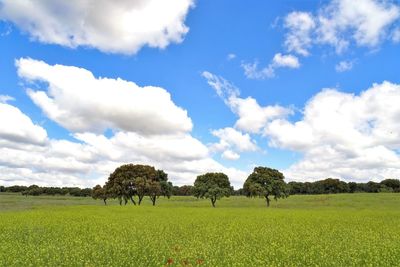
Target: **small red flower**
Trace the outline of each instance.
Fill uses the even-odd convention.
[[[166,264],[168,265],[172,265],[174,261],[172,260],[174,259],[170,258],[168,259]]]

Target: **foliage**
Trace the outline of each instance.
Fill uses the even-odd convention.
[[[288,191],[286,183],[284,181],[284,177],[282,173],[275,169],[264,167],[256,167],[253,172],[247,179],[244,184],[243,189],[245,193],[248,197],[252,197],[257,196],[265,198],[268,208],[270,205],[270,196],[273,196],[276,201],[280,198],[284,198],[288,196]]]
[[[14,185],[16,186],[4,187],[3,185],[3,188],[0,192],[4,192],[21,193],[21,194],[26,196],[30,195],[32,196],[47,195],[65,195],[69,194],[71,196],[82,197],[86,197],[90,196],[92,192],[90,188],[86,188],[82,189],[77,187],[41,187],[37,185],[26,186],[22,186]]]
[[[208,173],[201,175],[197,176],[194,185],[194,195],[199,198],[209,198],[211,201],[213,207],[215,207],[216,200],[221,198],[225,196],[228,197],[230,196],[232,189],[229,180],[228,176],[223,173]]]
[[[290,193],[291,195],[300,194],[321,194],[344,193],[367,192],[367,193],[390,192],[400,192],[400,180],[396,179],[385,179],[379,183],[371,181],[366,183],[361,183],[351,182],[347,183],[338,179],[327,178],[323,180],[312,182],[288,182]]]
[[[155,168],[147,165],[141,165],[127,164],[119,167],[112,173],[110,175],[106,183],[105,187],[110,196],[114,197],[119,199],[120,205],[123,199],[126,205],[129,199],[136,205],[136,203],[133,198],[137,194],[139,198],[139,206],[143,198],[146,193],[147,180],[154,180],[157,174]]]
[[[382,181],[381,180],[380,184],[392,189],[393,192],[400,192],[400,180],[394,179],[386,179]]]
[[[92,198],[95,199],[99,199],[103,200],[104,204],[107,205],[107,200],[109,197],[109,196],[106,189],[100,185],[96,185],[92,190]]]
[[[162,181],[160,181],[161,191],[161,195],[165,197],[170,198],[172,196],[173,192],[173,186],[172,182]]]
[[[157,170],[157,182],[159,183],[160,191],[157,196],[161,195],[165,197],[169,198],[172,196],[173,186],[172,182],[168,182],[168,174],[166,173],[162,170]]]
[[[351,192],[350,188],[357,190],[352,183],[351,185],[339,180],[339,179],[328,178],[323,180],[322,180],[311,183],[309,182],[301,183],[303,182],[289,182],[289,186],[290,194],[324,194],[343,193]]]
[[[144,196],[148,195],[155,206],[157,198],[161,195],[169,197],[172,191],[172,184],[168,182],[168,175],[162,170],[157,170],[153,167],[148,165],[132,164],[127,164],[119,167],[112,173],[111,173],[105,186],[105,189],[109,197],[118,198],[120,204],[121,206],[123,200],[126,204],[130,199],[135,206],[137,202],[134,200],[134,196],[138,196],[138,206],[142,203]]]
[[[193,186],[189,185],[185,185],[181,186],[173,186],[172,193],[175,196],[189,196],[194,195]]]

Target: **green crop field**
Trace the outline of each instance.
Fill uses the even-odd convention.
[[[173,197],[169,199],[160,198],[154,208],[147,198],[142,206],[118,206],[114,200],[107,206],[102,205],[102,201],[95,201],[89,198],[59,197],[26,197],[10,194],[0,194],[0,266],[7,266],[400,266],[400,194],[349,194],[306,196],[294,196],[272,203],[270,208],[266,208],[263,199],[249,199],[242,197],[225,198],[217,202],[217,208],[212,208],[209,200],[200,200],[190,197]]]

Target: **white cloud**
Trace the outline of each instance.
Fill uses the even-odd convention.
[[[245,99],[239,98],[239,90],[227,81],[220,77],[209,73],[208,78],[212,78],[213,82],[209,85],[219,85],[218,90],[224,92],[225,85],[232,92],[237,92],[233,95],[221,94],[228,97],[223,98],[225,102],[239,118],[234,127],[256,134],[260,134],[269,141],[269,146],[299,153],[302,158],[283,171],[287,178],[294,180],[311,181],[331,177],[335,177],[348,180],[357,180],[361,182],[373,180],[379,181],[385,178],[400,178],[400,105],[400,85],[387,82],[376,84],[357,95],[337,91],[336,89],[327,89],[323,90],[308,101],[304,108],[303,117],[295,122],[286,118],[293,110],[278,106],[269,106],[261,107],[254,98],[249,97]],[[223,157],[233,159],[236,157],[228,152]],[[238,111],[235,106],[236,102],[242,108],[242,112]],[[226,148],[221,144],[220,149]],[[263,114],[268,114],[263,118]]]
[[[274,68],[272,68],[269,64],[266,68],[259,69],[257,60],[256,62],[250,63],[242,63],[241,65],[244,71],[245,76],[250,79],[256,79],[260,80],[262,79],[275,77],[275,73]]]
[[[238,89],[228,81],[222,77],[213,74],[207,71],[203,71],[205,72],[202,72],[202,76],[206,79],[208,84],[216,91],[217,95],[223,99],[224,101],[231,97],[235,97],[239,95],[240,93]]]
[[[304,108],[304,115],[301,120],[293,122],[283,119],[275,120],[268,124],[264,133],[270,140],[270,145],[303,153],[303,158],[298,162],[284,172],[290,178],[300,180],[307,180],[320,179],[326,177],[337,177],[347,179],[359,179],[365,181],[372,179],[381,179],[391,177],[400,177],[400,157],[399,153],[400,145],[400,125],[399,121],[400,111],[399,103],[400,99],[400,85],[385,82],[381,84],[376,84],[371,88],[357,95],[339,92],[332,89],[323,90],[311,99]]]
[[[48,137],[45,129],[33,123],[31,119],[16,107],[5,103],[0,103],[0,124],[9,126],[0,128],[0,184],[8,185],[17,184],[31,184],[61,186],[91,186],[104,183],[110,173],[121,164],[132,163],[149,164],[166,171],[174,184],[192,184],[197,175],[207,172],[223,172],[228,174],[234,186],[240,187],[247,175],[244,171],[233,168],[227,168],[216,161],[210,155],[209,148],[191,135],[191,121],[184,110],[175,106],[166,90],[154,87],[139,87],[132,82],[103,78],[95,78],[88,70],[57,65],[51,66],[43,62],[29,59],[22,59],[17,62],[19,74],[22,78],[33,83],[33,87],[48,85],[46,91],[27,90],[36,104],[43,109],[46,116],[68,130],[74,139],[66,140]],[[232,143],[231,147],[235,149],[251,149],[251,144]],[[108,137],[103,134],[105,128],[111,129],[112,136]],[[140,129],[140,125],[144,125],[144,129]],[[46,101],[40,101],[42,96]]]
[[[227,60],[232,60],[236,58],[237,57],[236,54],[231,53],[227,55]]]
[[[171,43],[180,43],[188,31],[188,27],[184,23],[188,11],[194,4],[194,0],[138,0],[134,1],[126,0],[119,1],[97,0],[90,0],[82,1],[78,0],[62,1],[14,0],[2,0],[0,8],[0,19],[12,22],[23,31],[28,33],[33,39],[45,43],[56,44],[73,48],[80,46],[92,47],[105,52],[129,54],[134,54],[142,47],[146,45],[152,47],[164,48]]]
[[[72,132],[102,132],[108,129],[115,129],[150,134],[173,133],[182,133],[190,131],[192,127],[192,123],[186,111],[174,104],[169,93],[165,89],[151,86],[140,87],[134,83],[120,79],[97,78],[88,70],[75,67],[59,65],[49,65],[44,62],[31,59],[21,59],[16,62],[19,76],[29,82],[37,81],[48,84],[48,88],[42,88],[38,90],[28,89],[28,95],[43,111],[48,117]]]
[[[7,95],[0,95],[0,103],[6,103],[10,101],[14,101],[16,99],[12,97]]]
[[[283,55],[280,53],[276,53],[272,61],[272,66],[276,68],[281,67],[294,68],[298,68],[301,66],[297,57],[293,55]]]
[[[266,67],[260,70],[258,67],[258,62],[248,63],[243,63],[242,66],[244,70],[245,76],[250,79],[262,79],[275,77],[275,70],[278,68],[293,68],[295,69],[301,67],[298,59],[296,56],[288,54],[289,55],[283,55],[280,53],[274,54],[274,56],[270,64]]]
[[[256,100],[250,96],[246,98],[230,98],[229,104],[233,112],[239,117],[235,125],[238,128],[244,131],[251,133],[258,133],[265,126],[267,122],[273,119],[287,116],[287,115],[292,113],[291,109],[283,107],[278,105],[260,106]]]
[[[372,48],[377,47],[381,42],[390,38],[390,28],[400,17],[400,6],[391,1],[383,0],[361,0],[357,1],[347,0],[332,0],[330,3],[320,8],[315,15],[309,13],[296,11],[288,14],[285,19],[285,26],[288,31],[285,40],[285,46],[289,52],[295,52],[301,55],[305,56],[309,55],[309,51],[315,44],[326,44],[334,47],[337,53],[341,53],[347,49],[349,45],[353,43],[357,45]]]
[[[311,35],[316,26],[313,16],[309,13],[305,12],[292,12],[286,16],[284,24],[285,28],[289,29],[285,39],[285,46],[289,52],[295,52],[301,55],[306,56],[310,55],[308,51],[312,44],[312,39]]]
[[[76,134],[75,136],[80,142],[50,139],[45,145],[20,145],[19,141],[4,140],[0,135],[0,169],[3,174],[0,178],[0,184],[10,185],[15,184],[33,184],[46,185],[91,187],[98,183],[103,184],[111,172],[117,167],[125,163],[149,164],[166,171],[169,175],[169,179],[175,184],[180,185],[193,183],[196,176],[206,172],[222,172],[235,176],[229,176],[236,187],[241,186],[246,176],[245,172],[235,169],[225,167],[210,157],[206,146],[196,139],[189,135],[145,136],[134,133],[118,132],[113,136],[108,138],[103,135],[97,135],[92,133]]]
[[[236,129],[229,127],[218,129],[219,130],[214,130],[210,133],[215,136],[219,138],[219,142],[215,143],[210,146],[211,151],[219,152],[223,151],[221,156],[226,159],[235,160],[241,156],[236,152],[248,152],[257,151],[258,149],[257,145],[256,145],[254,139],[253,141],[248,133],[244,134]]]
[[[227,150],[225,151],[221,154],[222,159],[223,158],[229,160],[237,160],[241,157],[240,156],[239,154],[235,152],[230,150]]]
[[[339,62],[335,67],[335,70],[338,72],[344,72],[349,71],[353,68],[354,64],[354,62],[350,61],[343,61]]]
[[[203,77],[206,78],[208,83],[224,101],[227,106],[239,117],[235,125],[235,127],[246,132],[253,133],[259,133],[266,124],[273,119],[284,117],[292,113],[292,110],[278,105],[261,107],[255,99],[251,97],[243,98],[239,97],[240,90],[223,78],[208,72],[203,72]]]
[[[10,141],[14,141],[27,144],[33,144],[42,145],[46,143],[47,139],[47,134],[45,130],[41,127],[33,123],[29,117],[24,114],[17,108],[11,105],[3,103],[0,103],[0,138],[6,140]]]

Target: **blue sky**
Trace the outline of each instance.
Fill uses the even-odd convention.
[[[95,7],[72,1],[56,3],[0,0],[0,92],[2,109],[0,115],[1,173],[0,184],[89,185],[104,182],[110,172],[119,165],[127,162],[146,163],[165,169],[176,184],[191,184],[197,175],[207,171],[225,171],[239,188],[254,166],[262,165],[280,169],[288,180],[314,180],[329,177],[360,181],[375,180],[391,177],[400,177],[400,109],[395,105],[400,98],[400,1],[361,0],[357,5],[348,0],[320,1],[273,1],[175,0],[166,5],[163,1],[123,1],[117,5],[100,1]],[[93,78],[80,76],[91,71]],[[148,85],[162,89],[148,90]],[[114,82],[107,83],[101,78],[108,78]],[[135,83],[128,86],[120,80]]]

